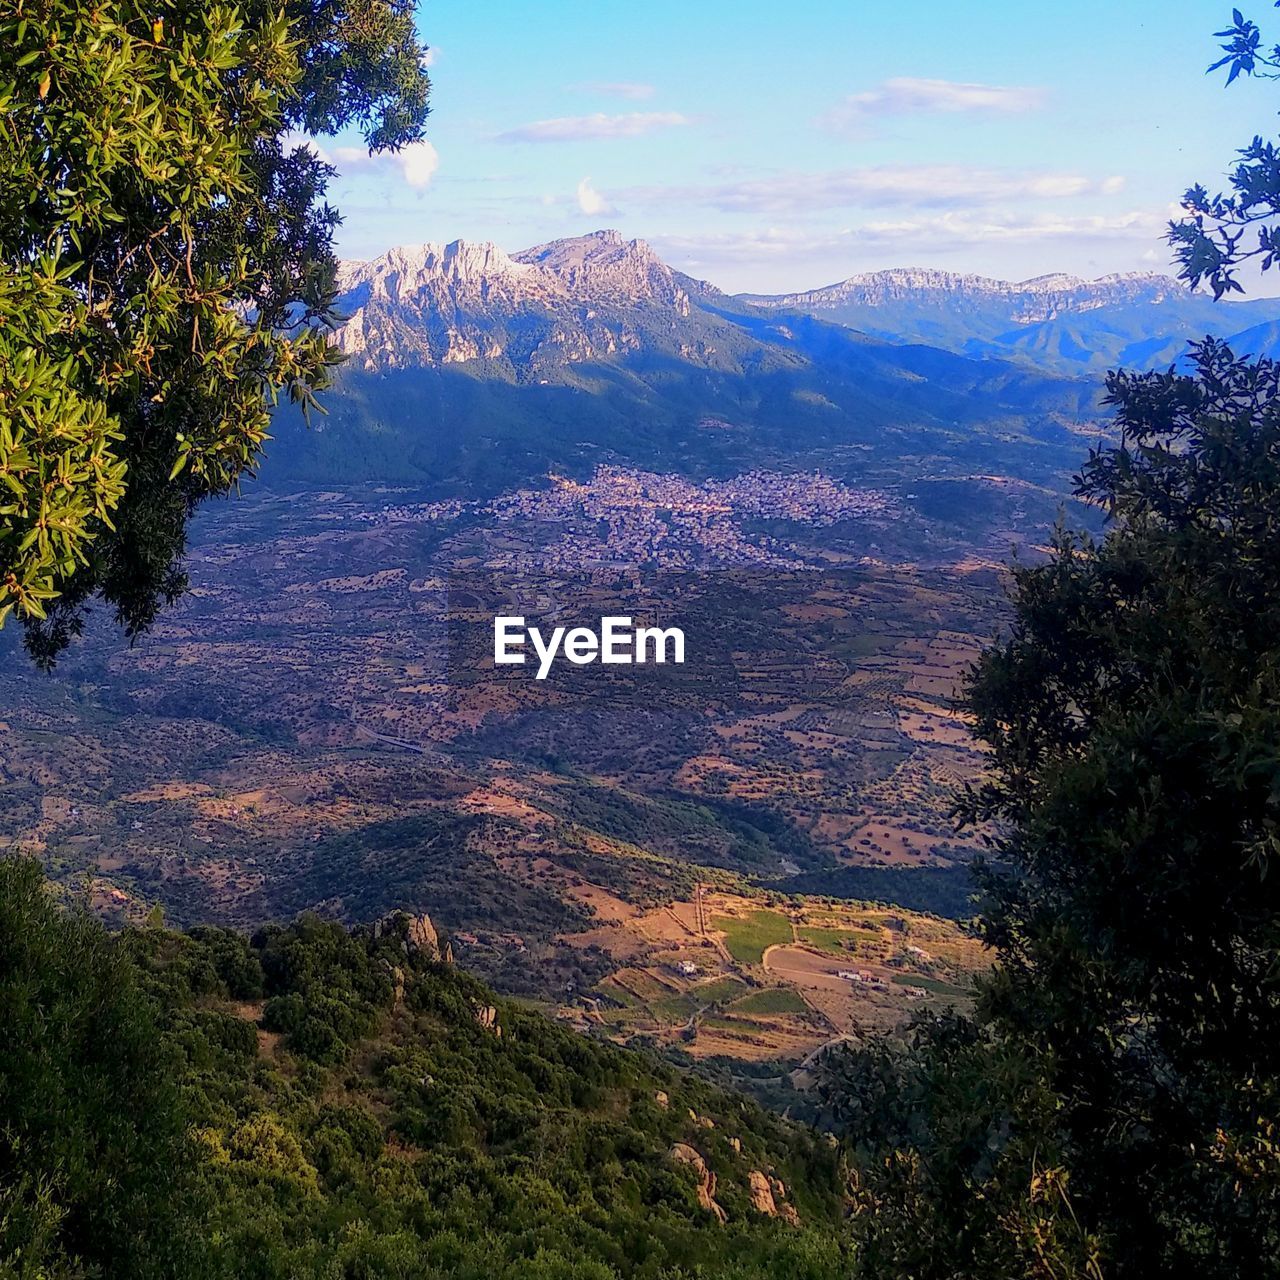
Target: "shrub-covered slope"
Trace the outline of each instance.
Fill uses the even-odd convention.
[[[92,919],[54,907],[33,863],[0,862],[0,1012],[8,1033],[0,1045],[0,1274],[65,1276],[422,1277],[606,1279],[610,1277],[828,1277],[842,1273],[837,1154],[819,1139],[695,1078],[574,1033],[491,992],[437,957],[429,929],[406,917],[354,932],[311,917],[252,937],[206,928],[182,934],[156,927],[110,936]]]

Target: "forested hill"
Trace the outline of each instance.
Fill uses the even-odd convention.
[[[56,908],[34,863],[0,861],[0,1115],[0,1275],[68,1277],[375,1277],[558,1280],[691,1276],[820,1280],[846,1272],[833,1226],[841,1214],[835,1150],[824,1141],[696,1078],[570,1031],[493,993],[440,959],[430,923],[404,916],[351,932],[311,917],[246,936],[207,927],[180,934],[156,925],[111,936],[90,916]]]

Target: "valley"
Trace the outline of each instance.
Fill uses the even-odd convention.
[[[198,516],[187,558],[191,589],[131,646],[98,617],[47,678],[26,667],[12,629],[0,636],[8,693],[0,723],[0,839],[39,856],[57,881],[114,922],[140,920],[159,904],[173,921],[251,926],[311,909],[353,923],[399,908],[432,914],[464,966],[585,1031],[711,1062],[798,1062],[827,1040],[893,1026],[918,1009],[960,1000],[985,958],[962,927],[981,833],[954,829],[953,798],[984,766],[954,700],[966,670],[1004,622],[1003,567],[1011,553],[1039,555],[1085,448],[1105,432],[1094,381],[924,347],[894,345],[803,314],[802,299],[742,301],[670,270],[643,244],[603,232],[509,256],[492,246],[428,245],[344,268],[346,363],[326,416],[308,426],[280,413],[261,481]],[[615,677],[558,668],[544,684],[492,665],[490,626],[499,612],[565,624],[619,613],[683,626],[693,655],[689,665]]]
[[[115,921],[141,919],[158,902],[174,921],[249,925],[311,909],[356,922],[400,906],[427,912],[455,937],[459,962],[575,1022],[624,1041],[640,1036],[716,1057],[800,1057],[831,1036],[905,1017],[916,997],[898,982],[867,987],[823,976],[825,961],[808,953],[783,969],[734,959],[714,925],[692,939],[698,978],[672,975],[673,943],[703,886],[712,918],[787,899],[789,877],[848,872],[959,868],[975,847],[948,819],[951,791],[982,765],[950,701],[964,667],[998,623],[998,543],[1009,536],[1033,542],[1039,527],[1012,501],[986,553],[956,532],[953,569],[900,563],[900,549],[927,532],[906,495],[851,488],[818,473],[748,474],[722,483],[603,468],[587,484],[559,479],[485,503],[432,501],[405,489],[255,493],[215,509],[197,525],[188,596],[132,647],[100,625],[47,678],[22,667],[12,631],[3,637],[11,683],[0,735],[3,838],[41,857],[57,879]],[[476,604],[517,589],[579,609],[617,598],[623,565],[626,607],[686,616],[705,663],[654,686],[502,680],[482,658],[459,671]],[[860,908],[796,902],[793,910],[832,929]],[[962,938],[954,925],[898,909],[912,927]],[[947,910],[964,915],[964,883],[956,882]],[[734,1001],[697,990],[724,982]]]
[[[1257,120],[1280,79],[1280,25],[1246,9],[1122,5],[424,5],[408,0],[229,5],[23,0],[0,25],[0,913],[0,1280],[1232,1280],[1280,1270],[1280,949],[1280,439],[1280,150]]]

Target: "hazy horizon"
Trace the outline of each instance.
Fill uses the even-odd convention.
[[[1224,92],[1222,73],[1205,75],[1230,7],[1187,0],[1115,6],[1092,0],[1065,10],[1034,11],[1000,0],[956,23],[950,8],[925,0],[884,7],[801,0],[786,9],[713,0],[693,10],[662,0],[643,14],[571,0],[555,0],[533,11],[424,5],[418,19],[434,85],[427,141],[396,155],[369,159],[349,136],[316,140],[340,170],[330,194],[346,216],[337,241],[342,256],[365,260],[405,243],[488,240],[512,250],[608,226],[649,242],[670,265],[731,292],[790,292],[880,269],[918,266],[1017,281],[1060,271],[1090,279],[1118,272],[1170,270],[1163,231],[1187,185],[1216,182],[1266,110],[1264,86],[1242,82]]]
[[[893,272],[908,273],[936,273],[986,280],[994,283],[1015,286],[1028,285],[1059,275],[1091,283],[1124,276],[1158,276],[1177,282],[1173,263],[1155,264],[1124,270],[1091,274],[1051,269],[1028,276],[1012,277],[909,261],[897,263],[853,272],[846,276],[769,290],[731,290],[723,287],[714,276],[697,277],[727,293],[750,294],[783,294],[813,292],[843,283],[852,278]],[[428,244],[446,247],[454,243],[491,244],[511,257],[535,249],[548,242],[514,244],[457,234],[390,244],[366,255],[342,257],[344,262],[354,265],[372,262],[395,251],[416,249]],[[578,239],[611,232],[627,240],[639,240],[649,244],[668,265],[682,269],[660,252],[652,240],[642,234],[630,235],[614,227],[602,226],[571,233],[554,240]],[[1219,301],[1223,304],[1239,303],[1280,294],[1280,285],[1264,276],[1258,283],[1251,282],[1248,294],[1226,296]],[[1212,296],[1206,285],[1195,291],[1204,296]]]

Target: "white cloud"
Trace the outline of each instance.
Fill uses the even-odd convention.
[[[405,182],[412,188],[421,189],[427,186],[438,169],[439,159],[437,151],[430,142],[423,140],[406,145],[392,156],[393,161],[399,165]]]
[[[1031,179],[1028,184],[1026,194],[1038,198],[1051,199],[1078,196],[1105,189],[1105,182],[1097,183],[1080,175],[1064,174],[1050,174]]]
[[[429,68],[435,65],[440,55],[440,50],[436,47],[432,46],[425,49],[419,59],[420,65],[424,68]]]
[[[1036,109],[1044,103],[1044,90],[1026,87],[1000,86],[922,78],[900,77],[886,80],[877,88],[850,96],[824,117],[822,123],[834,129],[854,128],[868,117],[919,114],[990,113],[995,114],[1020,113]]]
[[[685,126],[691,123],[689,118],[678,112],[634,112],[612,115],[601,113],[575,117],[565,117],[532,122],[497,134],[495,140],[502,142],[557,142],[642,136],[665,128]]]
[[[284,138],[285,149],[305,145],[323,161],[333,166],[343,175],[358,172],[398,175],[400,180],[413,189],[420,190],[427,187],[438,169],[439,159],[437,151],[429,141],[422,140],[408,144],[397,151],[386,151],[371,155],[364,147],[342,145],[327,147],[304,135],[296,134]]]
[[[687,266],[746,265],[763,260],[827,259],[835,255],[863,254],[882,249],[914,256],[943,254],[954,249],[1049,242],[1148,241],[1160,235],[1167,221],[1167,213],[1139,210],[1116,216],[1025,215],[1006,212],[956,213],[875,220],[841,229],[816,229],[777,226],[732,233],[714,233],[702,236],[655,236],[650,239],[656,249]]]
[[[692,236],[660,235],[649,237],[649,243],[662,254],[680,258],[692,263],[750,262],[765,258],[800,256],[825,252],[839,245],[847,246],[851,232],[815,232],[789,228],[770,227],[741,233],[713,233]]]
[[[613,82],[604,82],[596,81],[578,84],[573,86],[575,90],[637,101],[651,99],[655,93],[655,86],[646,83],[617,81]]]
[[[1028,243],[1051,240],[1148,239],[1160,235],[1167,222],[1165,214],[1139,210],[1115,216],[1096,215],[946,214],[932,217],[870,222],[851,233],[868,242],[881,244],[905,242],[947,247],[966,245],[1010,243]]]
[[[1119,175],[1107,177],[1100,185],[1100,190],[1103,195],[1113,195],[1118,194],[1124,190],[1126,186],[1126,177]]]
[[[893,165],[811,173],[784,173],[764,178],[701,186],[635,188],[623,193],[629,201],[650,204],[690,204],[708,206],[722,211],[773,214],[811,213],[825,209],[912,206],[922,208],[984,205],[1014,199],[1056,199],[1082,196],[1102,191],[1106,185],[1078,174],[998,169],[982,169],[953,165]]]
[[[607,199],[592,186],[590,177],[584,177],[577,186],[577,202],[582,213],[588,216],[597,216],[614,212],[613,208]]]

